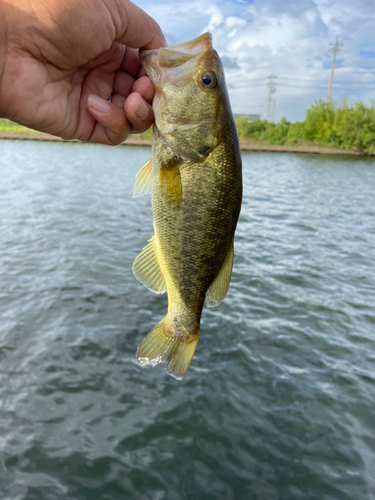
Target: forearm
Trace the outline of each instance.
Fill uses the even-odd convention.
[[[2,87],[3,77],[5,66],[5,61],[7,49],[7,37],[8,39],[7,33],[8,31],[6,21],[6,7],[3,1],[4,0],[0,0],[0,118],[3,117],[3,113],[4,103],[2,103]]]

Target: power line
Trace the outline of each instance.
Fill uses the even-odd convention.
[[[305,88],[325,88],[325,82],[320,80],[310,79],[294,78],[280,77],[276,77],[282,81],[277,84],[280,86],[289,86],[288,83],[283,83],[283,81],[288,82],[299,81],[309,83],[316,84],[319,86],[309,87]],[[336,87],[338,85],[351,86],[349,85],[364,86],[375,86],[375,81],[347,81],[336,80],[332,83],[332,87]],[[245,82],[239,86],[235,85],[236,88],[254,88],[263,87],[263,84],[249,85]],[[246,81],[250,83],[255,82],[263,82],[267,79],[265,77],[258,79],[246,79]],[[298,89],[301,86],[297,86]]]
[[[278,76],[279,80],[292,81],[300,81],[308,83],[315,83],[325,85],[325,82],[320,80],[311,79],[293,78],[294,79],[283,77],[279,77]],[[356,85],[360,84],[361,85],[375,85],[375,80],[371,82],[370,81],[366,82],[356,81],[337,81],[337,79],[333,85],[339,84],[348,85],[352,85],[352,84]]]
[[[314,82],[318,83],[325,84],[325,81],[319,79],[313,78],[301,78],[295,77],[291,78],[282,76],[277,76],[278,80],[295,81],[295,80],[309,82]],[[250,78],[241,76],[242,81],[251,82],[264,82],[267,78],[266,76],[257,78]],[[359,83],[366,84],[375,84],[375,79],[374,81],[362,82],[345,80],[345,81],[336,81],[336,83],[355,84]],[[375,70],[371,71],[367,71],[366,74],[371,74],[375,78]],[[341,75],[344,76],[346,75]]]
[[[297,80],[300,81],[313,82],[325,84],[325,81],[312,78],[299,78],[295,77],[293,78],[283,77],[277,76],[278,80],[282,80],[293,81]],[[267,77],[263,77],[254,79],[248,78],[247,77],[242,79],[245,80],[249,82],[263,82],[265,81]],[[356,83],[373,84],[375,83],[375,79],[373,82],[368,82],[346,81],[341,81],[335,83]],[[371,74],[371,71],[366,72]]]
[[[266,77],[260,77],[262,78],[249,79],[251,78],[246,78],[247,81],[255,81],[253,82],[257,81],[261,81],[264,82],[265,78]]]
[[[305,86],[299,85],[281,84],[280,82],[279,87],[295,88],[302,89],[322,90],[326,89],[326,86],[317,87],[315,86]]]
[[[326,89],[326,85],[316,86],[300,85],[296,85],[280,83],[277,85],[280,87],[289,87],[307,89],[323,90]],[[342,84],[337,82],[338,83],[333,83],[332,87],[337,90],[344,89],[345,85]],[[364,87],[356,86],[358,87],[352,87],[347,89],[349,90],[353,90],[357,88],[363,90],[373,90],[373,86],[368,87]]]
[[[345,84],[337,83],[332,83],[332,88],[336,90],[342,90],[353,91],[357,90],[368,91],[374,90],[372,86],[367,86],[345,87]],[[298,85],[288,84],[279,82],[277,87],[286,88],[308,89],[315,90],[325,90],[326,86],[322,84],[320,86]],[[264,84],[262,85],[248,85],[236,85],[234,88],[237,90],[249,89],[264,88]]]

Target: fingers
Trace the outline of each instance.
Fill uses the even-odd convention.
[[[140,94],[150,105],[151,105],[154,94],[154,89],[153,85],[150,80],[147,76],[142,76],[141,78],[137,79],[134,83],[132,87],[132,92],[136,92]]]
[[[88,139],[91,142],[96,142],[113,145],[117,145],[125,140],[130,133],[141,133],[145,131],[152,125],[154,117],[151,105],[154,93],[154,88],[149,78],[145,76],[137,77],[140,72],[140,64],[138,51],[132,48],[127,47],[120,68],[114,74],[112,89],[108,89],[112,94],[111,103],[107,100],[111,93],[100,92],[106,99],[96,95],[96,91],[92,89],[87,101],[87,109],[97,122],[92,124],[94,128]]]
[[[89,142],[101,143],[111,145],[116,145],[126,140],[130,132],[135,133],[141,133],[147,130],[152,124],[154,119],[153,110],[149,103],[152,101],[153,93],[153,85],[147,77],[143,77],[139,80],[137,80],[133,86],[133,90],[138,90],[130,94],[126,99],[122,94],[113,94],[111,103],[102,98],[93,94],[89,95],[87,102],[87,107],[90,112],[97,122],[89,139]]]
[[[139,50],[131,47],[127,46],[123,60],[121,64],[121,69],[129,73],[135,78],[137,75],[141,67],[141,63],[139,55]]]
[[[114,81],[113,86],[113,93],[122,95],[126,97],[127,96],[131,93],[132,88],[135,81],[135,78],[130,75],[124,71],[117,71]]]
[[[167,44],[163,34],[159,26],[154,19],[153,19],[140,8],[131,2],[129,1],[121,5],[118,13],[120,21],[116,27],[116,41],[120,42],[127,46],[146,49],[154,49],[167,46]]]
[[[139,92],[134,92],[126,99],[124,108],[126,116],[132,125],[131,132],[134,133],[141,133],[145,131],[152,125],[154,118],[152,107],[146,101]]]
[[[97,121],[88,142],[103,143],[101,144],[115,145],[119,144],[127,138],[130,132],[131,126],[124,112],[124,107],[125,97],[118,95],[114,96],[113,102],[109,102],[99,96],[91,94],[87,100],[87,107],[90,112]]]

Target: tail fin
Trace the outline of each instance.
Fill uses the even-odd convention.
[[[138,347],[136,355],[140,364],[156,366],[158,364],[165,363],[168,370],[172,376],[179,380],[183,378],[192,360],[199,338],[199,325],[192,335],[187,339],[180,336],[175,332],[173,327],[167,315],[142,341]]]

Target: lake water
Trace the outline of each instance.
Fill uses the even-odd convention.
[[[375,500],[375,161],[371,159],[266,153],[244,153],[244,200],[235,241],[234,269],[228,296],[218,308],[204,311],[199,344],[193,362],[182,383],[172,378],[161,368],[141,367],[134,358],[138,343],[166,313],[167,297],[152,294],[132,276],[131,263],[153,233],[150,197],[131,199],[134,174],[150,155],[149,148],[109,147],[79,144],[0,141],[0,500],[295,500]]]

